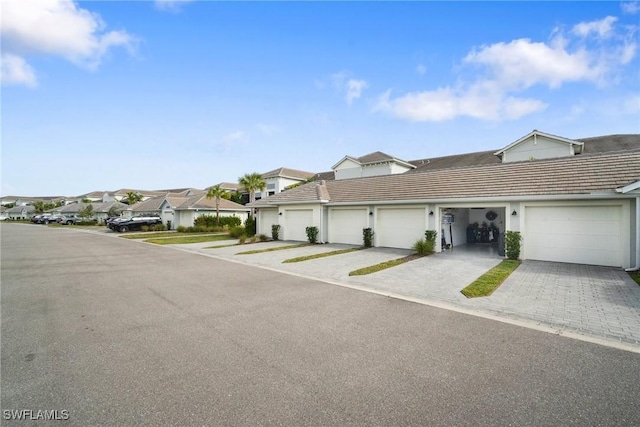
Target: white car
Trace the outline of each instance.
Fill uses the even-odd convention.
[[[8,217],[4,215],[0,215],[0,221],[3,221],[8,219]]]

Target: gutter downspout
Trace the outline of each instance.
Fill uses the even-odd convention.
[[[631,268],[625,269],[626,272],[632,272],[640,270],[640,195],[636,199],[635,207],[636,219],[635,235],[636,239],[635,249],[636,255],[635,267]]]

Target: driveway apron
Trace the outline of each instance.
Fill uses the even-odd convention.
[[[459,291],[502,261],[499,257],[458,251],[438,253],[371,274],[362,276],[349,276],[349,271],[409,255],[411,250],[383,248],[373,248],[295,263],[282,263],[286,259],[347,248],[353,246],[332,244],[314,245],[249,255],[238,255],[239,252],[258,248],[252,245],[207,249],[208,244],[174,245],[182,250],[197,252],[223,259],[264,267],[415,301],[463,310],[467,312],[507,319],[551,329],[559,334],[570,333],[574,335],[594,338],[601,341],[623,343],[640,349],[640,288],[623,269],[604,267],[536,261],[526,261],[489,297],[467,299]],[[294,242],[269,242],[258,245],[260,249],[290,245]]]

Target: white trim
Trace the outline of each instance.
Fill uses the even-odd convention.
[[[640,180],[623,187],[617,188],[615,192],[625,194],[632,191],[640,189]]]
[[[494,153],[494,155],[501,156],[504,152],[525,141],[532,137],[537,138],[537,136],[541,136],[559,142],[574,146],[577,146],[581,148],[575,153],[577,154],[581,153],[584,143],[566,138],[560,137],[535,130],[523,137],[512,143],[500,150]]]

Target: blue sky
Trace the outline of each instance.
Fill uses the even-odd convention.
[[[640,133],[640,61],[638,57],[640,2],[296,2],[130,1],[8,0],[2,2],[2,177],[1,195],[78,195],[96,190],[204,187],[224,181],[236,182],[240,175],[285,167],[316,172],[327,171],[345,155],[359,156],[378,150],[406,160],[501,148],[535,129],[573,139],[617,133]]]

